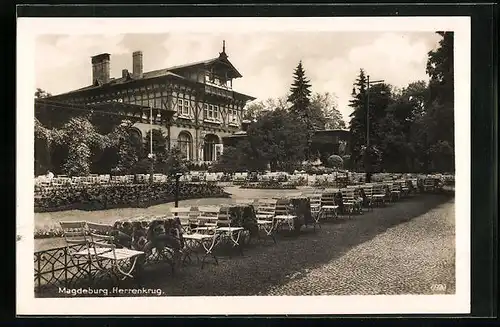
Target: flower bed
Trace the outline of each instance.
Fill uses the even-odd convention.
[[[148,207],[154,205],[175,201],[175,183],[171,182],[164,183],[144,184],[98,185],[94,185],[74,187],[67,187],[55,189],[47,189],[35,197],[35,212],[49,212],[78,209],[83,210],[98,210],[129,207]],[[185,183],[180,183],[179,188],[179,200],[215,197],[229,197],[223,188],[212,183],[203,184]]]
[[[245,184],[241,186],[241,188],[252,189],[296,189],[296,186],[290,183],[286,183],[280,182],[273,180],[269,180],[271,181],[253,182],[245,183]]]

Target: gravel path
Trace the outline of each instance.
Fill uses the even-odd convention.
[[[412,294],[434,294],[438,293],[455,294],[455,243],[454,220],[454,199],[408,222],[389,229],[371,240],[354,247],[341,257],[330,261],[326,264],[302,274],[296,274],[289,276],[291,280],[266,292],[266,295],[337,295]],[[437,285],[445,285],[445,290]]]

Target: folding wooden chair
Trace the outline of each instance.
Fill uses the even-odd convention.
[[[311,194],[310,196],[309,194],[310,205],[311,215],[313,219],[314,231],[316,230],[316,226],[318,226],[321,230],[320,218],[321,220],[322,210],[322,205],[321,207],[322,202],[322,198],[321,194]]]
[[[272,238],[274,243],[276,244],[276,240],[275,236],[276,228],[277,227],[274,218],[277,199],[260,199],[256,204],[256,215],[259,232],[263,230],[267,237],[268,236]],[[260,239],[260,232],[259,237]]]
[[[372,190],[372,199],[374,204],[378,206],[381,205],[385,205],[386,193],[384,184],[374,184]]]
[[[286,225],[290,231],[294,230],[295,226],[295,221],[298,217],[291,212],[293,207],[291,203],[287,201],[277,201],[275,206],[274,219],[277,225],[276,229],[279,230],[281,229],[283,225]]]
[[[332,217],[335,219],[339,218],[338,217],[338,210],[339,206],[336,202],[335,197],[335,192],[331,191],[325,191],[325,192],[321,194],[321,217],[326,216],[326,218]]]
[[[435,180],[432,178],[425,178],[423,184],[424,192],[433,192],[435,189]]]
[[[364,184],[362,187],[365,194],[366,202],[369,210],[372,211],[373,211],[373,204],[374,200],[373,195],[373,184],[369,183],[371,184]]]
[[[85,221],[61,221],[59,224],[62,230],[65,242],[67,255],[74,264],[74,266],[78,266],[78,272],[74,274],[72,278],[67,282],[70,286],[73,281],[81,277],[86,276],[91,282],[92,278],[92,263],[90,253],[90,237],[88,234]]]
[[[243,255],[243,246],[240,242],[240,238],[245,229],[239,226],[231,226],[231,218],[230,213],[228,207],[222,207],[219,211],[217,218],[216,233],[220,234],[220,238],[223,240],[229,240],[233,246],[238,248],[241,255]]]
[[[114,238],[111,234],[114,226],[103,224],[87,222],[87,227],[91,240],[90,253],[94,262],[100,270],[104,273],[119,280],[124,280],[127,278],[135,278],[132,274],[136,266],[137,260],[145,252],[133,250],[125,248],[118,248],[114,243]]]
[[[401,196],[401,186],[399,182],[395,182],[391,183],[389,188],[390,188],[391,197],[391,201],[394,201],[394,197],[395,198],[398,200],[400,200]]]
[[[172,218],[174,218],[179,219],[183,232],[184,233],[189,234],[191,231],[191,217],[190,213],[191,211],[191,207],[175,207],[170,209],[170,213],[172,214]]]
[[[194,228],[194,232],[211,232],[215,230],[217,226],[217,221],[220,208],[219,206],[200,206],[202,207],[197,207],[197,209],[192,207],[192,209],[195,209],[196,216],[190,212],[191,218],[189,218],[193,221],[197,221],[194,223],[198,226]]]
[[[217,227],[218,213],[219,207],[192,207],[188,214],[189,223],[197,227],[190,228],[190,232],[182,236],[185,241],[184,261],[191,256],[192,253],[196,254],[198,264],[201,260],[201,268],[203,269],[206,259],[209,256],[213,257],[216,264],[218,264],[218,260],[214,253],[214,248],[218,243],[220,234],[216,232]],[[200,260],[197,249],[201,249],[204,251],[203,258]]]
[[[358,197],[357,196],[354,188],[345,188],[341,189],[343,205],[347,212],[350,218],[352,214],[356,212],[358,213],[362,213],[361,204]]]

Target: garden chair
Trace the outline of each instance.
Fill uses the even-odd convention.
[[[321,194],[321,216],[325,215],[327,218],[332,216],[334,219],[338,218],[338,211],[339,205],[336,203],[335,198],[335,192],[331,191],[325,191],[325,192]]]
[[[410,188],[411,184],[410,180],[402,180],[398,182],[400,182],[401,190],[401,196],[406,198],[407,197],[409,196],[410,192]]]
[[[398,200],[400,200],[401,196],[401,186],[399,182],[394,182],[390,184],[391,201],[394,201],[394,197],[395,198]]]
[[[433,192],[435,189],[435,182],[433,178],[425,178],[423,184],[424,192]]]
[[[255,199],[252,199],[245,198],[241,199],[237,199],[234,201],[238,204],[249,205],[251,205],[257,202],[259,200]]]
[[[171,213],[173,218],[178,218],[181,224],[184,233],[189,233],[191,232],[190,227],[191,229],[191,217],[190,213],[191,211],[191,207],[177,207],[170,209],[170,213]]]
[[[366,202],[368,208],[371,212],[373,209],[373,184],[369,183],[371,184],[364,184],[362,187],[365,194]]]
[[[377,206],[381,205],[385,205],[385,200],[386,196],[385,187],[383,184],[374,184],[372,188],[372,199],[373,203],[377,205]]]
[[[341,189],[343,205],[350,218],[353,213],[362,213],[362,209],[361,202],[358,197],[354,188],[343,188],[344,189]]]
[[[198,207],[192,207],[189,213],[189,221],[193,222],[198,225],[198,227],[190,229],[188,233],[184,234],[183,238],[185,242],[184,255],[183,263],[186,259],[190,258],[192,253],[196,254],[197,262],[201,262],[201,267],[203,270],[206,258],[210,256],[214,258],[215,263],[218,264],[218,260],[213,251],[218,241],[220,234],[216,232],[217,224],[213,227],[209,226],[199,226],[199,225],[203,223],[202,218],[198,219],[202,213],[202,211],[198,211]],[[200,260],[197,249],[199,248],[203,249],[204,253],[202,260]],[[205,211],[202,215],[206,215]]]
[[[240,238],[242,233],[245,229],[239,226],[231,226],[231,218],[229,208],[223,207],[218,211],[216,230],[222,240],[226,240],[230,241],[233,247],[237,247],[241,255],[243,255],[243,244],[240,243]]]
[[[256,215],[259,231],[264,231],[265,234],[273,239],[273,241],[276,245],[275,231],[276,233],[276,224],[274,218],[277,199],[262,199],[257,202],[256,209]],[[259,235],[260,238],[260,232]]]
[[[276,202],[275,206],[274,219],[277,225],[276,229],[278,230],[282,228],[282,226],[286,224],[290,231],[294,229],[295,225],[295,221],[298,217],[292,213],[293,206],[288,202],[284,202],[280,203]]]
[[[217,222],[218,216],[220,209],[220,207],[216,206],[205,206],[197,208],[199,209],[196,211],[200,213],[195,217],[191,218],[197,222],[194,223],[198,226],[194,228],[194,231],[199,232],[211,232],[215,230],[217,226]]]
[[[91,269],[92,268],[90,252],[90,237],[88,234],[85,221],[70,221],[72,222],[61,221],[59,223],[62,230],[66,246],[66,254],[74,264],[73,265],[78,267],[79,271],[75,273],[68,283],[71,284],[73,280],[84,275],[90,279],[92,278]]]
[[[316,226],[318,226],[321,230],[320,218],[321,220],[322,210],[322,205],[321,207],[322,202],[322,198],[321,194],[311,194],[310,196],[309,194],[310,205],[311,215],[313,219],[314,232],[316,230]]]
[[[93,259],[94,264],[99,268],[103,274],[119,280],[124,280],[128,278],[135,278],[132,274],[136,266],[137,260],[139,257],[144,255],[144,252],[123,248],[117,248],[114,242],[114,238],[111,234],[114,228],[110,225],[87,222],[87,227],[91,239],[90,254]]]

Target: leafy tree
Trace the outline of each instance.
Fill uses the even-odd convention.
[[[427,84],[423,81],[419,81],[410,84],[406,87],[393,93],[393,99],[386,109],[384,117],[379,119],[377,127],[378,145],[383,154],[381,165],[385,171],[415,171],[420,165],[423,155],[426,150],[422,148],[422,144],[425,140],[421,137],[422,126],[421,125],[415,130],[416,124],[420,124],[421,118],[425,113],[425,107],[428,100],[428,89]]]
[[[344,121],[340,112],[337,108],[337,104],[334,95],[328,92],[322,93],[314,93],[311,98],[311,112],[316,121],[317,121],[316,126],[319,126],[321,130],[325,128],[330,129],[343,129],[346,127]]]
[[[284,97],[269,98],[264,101],[252,102],[246,106],[245,111],[243,118],[244,119],[252,120],[257,119],[264,113],[268,111],[276,110],[277,109],[286,110],[289,105],[287,101],[287,96],[282,96]]]
[[[90,174],[90,166],[91,152],[90,148],[92,144],[96,144],[103,145],[104,141],[99,139],[95,134],[95,130],[93,126],[90,122],[87,117],[74,117],[63,127],[64,133],[64,139],[69,141],[68,144],[68,156],[62,167],[64,173],[69,176],[85,176]]]
[[[36,88],[36,90],[34,94],[35,98],[38,99],[44,98],[52,96],[53,95],[40,88]]]
[[[115,147],[118,159],[116,166],[114,167],[114,171],[119,174],[128,174],[132,173],[133,169],[137,164],[141,155],[142,140],[136,138],[131,132],[131,127],[132,127],[130,123],[126,123],[121,125],[116,129],[115,134],[116,136]]]
[[[174,176],[178,173],[184,173],[188,171],[188,161],[183,153],[179,147],[173,146],[167,153],[166,159],[164,164],[160,168],[163,173],[170,176]]]
[[[428,53],[427,72],[430,78],[429,86],[431,104],[426,113],[427,133],[426,137],[429,145],[429,153],[432,148],[432,160],[436,161],[436,165],[443,169],[447,171],[454,171],[454,158],[449,156],[449,152],[454,153],[454,67],[454,58],[453,54],[454,42],[454,36],[453,32],[437,32],[442,38],[437,49]],[[445,161],[448,160],[448,165],[443,167]]]
[[[305,152],[307,148],[307,131],[305,125],[302,121],[295,119],[285,110],[276,110],[265,114],[258,120],[250,126],[247,132],[249,144],[251,150],[247,149],[251,155],[253,154],[261,160],[270,164],[272,170],[276,170],[281,165],[285,165],[302,161],[305,157]]]
[[[167,156],[167,151],[168,149],[167,144],[168,140],[165,134],[162,130],[158,129],[153,129],[152,140],[152,149],[156,163],[160,164],[166,162]],[[151,148],[150,146],[151,142],[151,131],[148,131],[144,139],[144,148],[143,152],[145,157],[150,154]]]
[[[233,146],[225,147],[222,154],[214,165],[215,170],[227,173],[231,173],[249,171],[264,171],[267,163],[257,159],[254,152],[247,139],[243,139]]]

